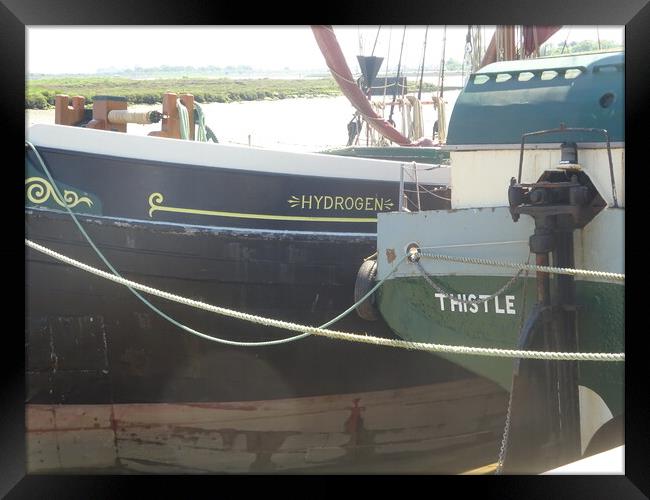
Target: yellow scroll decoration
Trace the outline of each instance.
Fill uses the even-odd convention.
[[[307,216],[295,216],[230,212],[206,210],[187,208],[163,206],[164,197],[161,193],[155,192],[150,195],[148,200],[150,205],[149,216],[152,217],[155,211],[162,211],[191,214],[252,219],[295,221],[339,222],[354,223],[354,222],[373,223],[377,221],[376,217],[368,217],[364,218],[354,217],[329,217]]]
[[[86,203],[90,208],[93,204],[92,200],[86,196],[81,196],[75,192],[68,190],[64,190],[63,195],[65,202],[58,197],[55,190],[48,180],[40,177],[30,177],[25,180],[28,200],[35,204],[43,204],[51,198],[59,205],[63,207],[67,205],[70,209],[81,203]]]

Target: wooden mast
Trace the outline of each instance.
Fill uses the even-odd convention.
[[[497,52],[500,38],[504,38],[504,55],[505,60],[509,60],[514,59],[514,43],[513,26],[498,26],[487,49],[482,61],[479,67],[501,60]],[[523,34],[523,46],[521,51],[524,58],[536,53],[540,46],[563,26],[522,26]]]

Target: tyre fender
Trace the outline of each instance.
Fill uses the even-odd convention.
[[[366,260],[360,267],[356,278],[354,290],[354,300],[356,302],[369,292],[371,288],[375,285],[375,280],[377,272],[377,260]],[[376,301],[375,292],[364,301],[357,305],[356,310],[357,314],[363,319],[370,321],[376,321],[379,317],[379,312],[376,305]]]

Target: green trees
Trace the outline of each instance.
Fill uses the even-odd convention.
[[[601,40],[600,43],[596,40],[584,40],[582,41],[574,41],[566,43],[566,47],[564,43],[552,44],[544,44],[539,52],[543,56],[549,56],[565,54],[592,52],[603,50],[607,50],[619,48],[624,48],[616,42],[609,40]]]

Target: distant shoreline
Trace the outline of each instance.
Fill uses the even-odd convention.
[[[159,104],[165,92],[187,93],[193,94],[198,103],[224,103],[248,101],[275,100],[300,97],[304,98],[331,97],[343,95],[333,78],[274,79],[270,78],[218,78],[198,77],[137,79],[120,77],[92,76],[53,77],[32,79],[27,81],[25,97],[25,109],[51,109],[54,105],[54,99],[57,94],[73,96],[79,95],[86,98],[86,104],[91,104],[93,96],[102,95],[110,95],[126,97],[128,104]],[[437,91],[437,86],[424,82],[422,90],[426,92]],[[418,90],[416,79],[409,79],[409,92]],[[445,90],[452,90],[460,87],[445,86]]]

